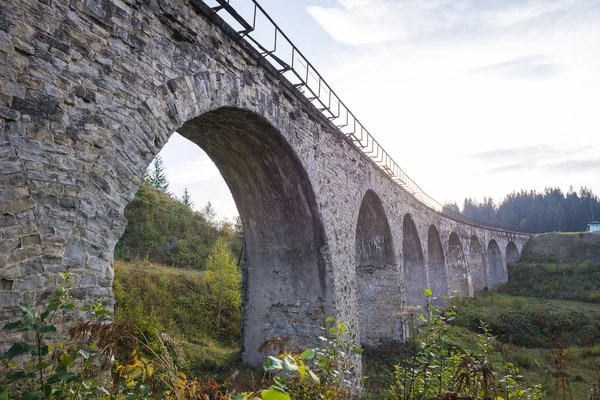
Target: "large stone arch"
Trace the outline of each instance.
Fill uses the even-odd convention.
[[[495,239],[491,239],[488,245],[488,271],[489,287],[492,288],[498,284],[506,282],[505,266],[502,257],[502,253]]]
[[[506,262],[509,263],[514,263],[519,261],[520,257],[519,251],[517,247],[514,242],[510,241],[509,241],[506,248]]]
[[[449,235],[448,246],[447,261],[448,265],[449,285],[449,290],[451,293],[455,293],[459,296],[470,296],[469,285],[469,278],[467,269],[467,265],[462,244],[458,235],[454,231]]]
[[[291,338],[291,345],[315,343],[326,315],[334,315],[331,303],[333,288],[329,287],[325,261],[322,254],[326,241],[318,205],[305,167],[283,133],[293,128],[271,98],[264,98],[255,87],[236,74],[203,70],[170,80],[161,86],[136,109],[119,118],[119,123],[108,124],[115,112],[110,105],[97,105],[90,119],[108,125],[102,129],[111,140],[98,140],[87,154],[73,154],[73,162],[65,157],[62,163],[77,162],[77,157],[90,158],[82,167],[85,173],[72,173],[67,180],[74,182],[72,195],[63,189],[53,197],[55,202],[49,202],[48,186],[30,181],[31,196],[39,206],[38,212],[50,217],[38,219],[46,262],[55,271],[69,269],[75,284],[72,292],[76,300],[84,304],[100,298],[112,305],[113,249],[125,227],[124,208],[133,197],[150,162],[175,131],[200,146],[216,164],[234,197],[246,234],[247,271],[244,275],[244,301],[243,314],[244,360],[257,364],[264,358],[257,350],[264,340],[278,336]],[[73,133],[74,145],[89,146],[79,133]],[[53,291],[46,278],[37,278],[47,291]],[[36,119],[20,129],[38,129]],[[85,127],[72,124],[73,132]]]
[[[484,250],[478,238],[474,235],[470,238],[469,253],[469,268],[471,275],[471,279],[473,290],[474,292],[481,291],[486,287],[486,276],[485,259]]]
[[[209,104],[197,101],[182,116],[190,118],[177,129],[179,133],[203,149],[219,169],[233,196],[244,227],[246,247],[246,267],[244,271],[243,310],[243,323],[244,357],[247,362],[258,363],[264,357],[257,352],[264,340],[277,336],[291,338],[291,345],[313,343],[320,334],[319,326],[324,325],[324,317],[333,313],[330,304],[324,260],[319,249],[325,245],[325,238],[314,194],[305,170],[295,153],[278,130],[264,117],[245,109],[215,104],[214,99],[222,95],[220,89],[205,94],[214,101]],[[167,141],[157,135],[152,141],[155,146],[152,152],[158,151]],[[143,121],[154,127],[162,121],[144,114]],[[164,99],[151,99],[156,107],[170,104]],[[232,104],[244,103],[238,98],[229,97]],[[143,173],[148,163],[141,163],[138,173]],[[113,162],[120,164],[125,162],[117,156]],[[149,106],[139,111],[142,116]],[[95,198],[101,197],[102,193],[94,193]],[[215,81],[226,81],[224,76]],[[192,92],[183,96],[193,97]]]
[[[448,295],[448,280],[446,268],[446,264],[442,245],[438,231],[434,225],[430,225],[428,232],[428,259],[429,281],[429,286],[432,291],[434,297],[437,298],[436,303],[438,304],[442,304],[441,298]]]
[[[393,339],[394,320],[393,315],[398,313],[401,307],[401,301],[396,264],[396,257],[391,233],[387,217],[380,199],[374,191],[368,190],[364,196],[360,208],[356,228],[355,258],[356,262],[357,296],[361,345],[372,345]]]
[[[427,285],[424,264],[422,246],[415,223],[410,214],[405,214],[403,221],[403,243],[402,247],[405,293],[406,303],[410,305],[426,306],[424,291]]]

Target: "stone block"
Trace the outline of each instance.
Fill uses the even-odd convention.
[[[14,188],[11,187],[3,188],[0,187],[0,202],[6,202],[14,199],[15,195]]]
[[[0,270],[0,277],[3,279],[13,281],[18,278],[22,277],[24,275],[23,272],[21,265],[13,265]]]
[[[9,259],[10,262],[18,262],[22,261],[41,256],[42,252],[41,246],[37,245],[15,250],[11,252]]]
[[[39,245],[41,244],[41,240],[39,234],[31,234],[33,235],[29,235],[22,237],[21,238],[21,247],[25,248],[26,247],[34,245]]]
[[[31,199],[16,199],[11,201],[7,201],[3,203],[0,203],[0,214],[16,214],[23,211],[34,208],[35,204]]]
[[[18,305],[20,299],[20,295],[17,293],[0,290],[0,309],[3,309],[17,306],[17,303]]]
[[[15,198],[19,199],[27,197],[30,195],[29,190],[27,186],[15,186],[13,189]]]
[[[48,278],[44,276],[31,276],[33,277],[28,277],[24,279],[15,280],[13,287],[14,292],[30,292],[37,291],[43,288],[47,282]]]
[[[86,242],[76,237],[71,239],[71,240],[66,247],[63,257],[63,263],[65,266],[76,267],[80,267],[86,264],[88,255],[87,254],[87,246]]]

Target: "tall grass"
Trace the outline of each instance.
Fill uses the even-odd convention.
[[[210,294],[202,271],[168,267],[162,265],[139,262],[135,263],[115,261],[115,281],[114,286],[116,303],[115,322],[134,323],[149,337],[155,330],[169,332],[182,347],[192,374],[201,377],[225,378],[241,364],[241,334],[239,310],[228,310],[219,330],[215,325],[216,317],[209,304]]]

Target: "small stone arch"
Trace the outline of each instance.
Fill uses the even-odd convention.
[[[504,265],[501,252],[499,247],[496,241],[493,238],[488,245],[488,273],[489,281],[488,285],[491,289],[498,284],[506,282],[507,278],[506,277]]]
[[[486,286],[485,256],[483,248],[478,238],[474,235],[470,238],[469,253],[469,268],[471,272],[471,278],[473,290],[475,292],[482,291]]]
[[[449,290],[451,293],[455,293],[459,296],[470,296],[469,285],[469,280],[466,261],[461,241],[458,235],[454,232],[452,232],[449,237],[448,244],[448,255],[447,260],[448,264],[449,286]]]
[[[442,304],[441,298],[448,295],[448,280],[445,259],[442,245],[438,231],[434,225],[430,225],[428,233],[428,257],[429,279],[429,287],[432,291],[433,295],[436,299],[436,304]]]
[[[400,309],[401,303],[396,264],[396,257],[391,232],[387,217],[380,199],[374,191],[368,190],[364,196],[360,208],[356,228],[355,258],[356,262],[357,290],[357,303],[358,307],[360,336],[362,345],[374,345],[380,342],[393,339],[394,320],[392,316]]]
[[[514,242],[510,241],[509,241],[507,245],[506,252],[506,262],[509,263],[514,263],[519,261],[520,257],[520,255],[517,247]]]
[[[423,254],[421,242],[419,238],[416,226],[410,214],[405,214],[403,221],[403,244],[402,248],[403,254],[403,263],[406,303],[410,305],[426,306],[426,300],[424,294],[424,290],[427,284],[424,266]]]

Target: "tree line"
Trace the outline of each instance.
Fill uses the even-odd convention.
[[[115,248],[115,255],[123,260],[140,259],[180,267],[205,269],[211,250],[215,247],[226,246],[233,255],[237,256],[241,253],[243,240],[242,226],[239,218],[233,222],[218,219],[215,211],[209,201],[201,210],[196,210],[186,187],[181,197],[177,197],[169,191],[169,185],[160,156],[158,156],[145,174],[143,182],[131,203],[124,209],[128,223],[124,233]]]
[[[587,226],[593,219],[600,220],[600,200],[590,189],[583,187],[577,192],[571,187],[567,193],[563,193],[560,188],[547,188],[542,192],[521,190],[520,192],[513,192],[508,195],[497,205],[492,198],[484,197],[483,201],[479,202],[471,198],[465,198],[461,211],[456,204],[447,204],[445,207],[451,210],[458,211],[469,218],[506,229],[531,233],[538,233],[558,231],[563,232],[572,232],[585,231]]]

